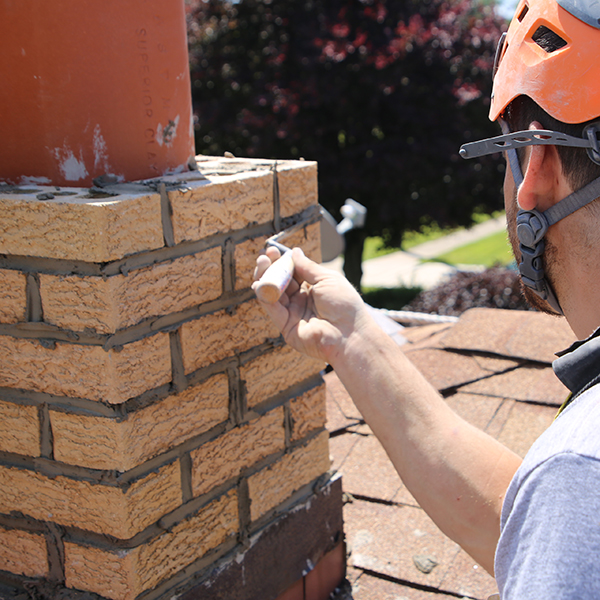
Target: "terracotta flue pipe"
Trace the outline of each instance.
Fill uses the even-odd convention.
[[[194,153],[191,101],[184,4],[183,0],[105,0],[94,2],[75,0],[57,0],[50,2],[35,0],[0,0],[0,20],[3,24],[0,45],[0,182],[11,184],[51,184],[59,186],[90,186],[94,177],[111,175],[119,181],[144,179],[187,170]]]

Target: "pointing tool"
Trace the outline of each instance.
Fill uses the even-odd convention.
[[[261,301],[267,303],[273,303],[277,302],[288,286],[293,276],[294,268],[291,249],[277,241],[304,226],[308,223],[301,222],[272,236],[266,240],[265,245],[275,247],[282,253],[281,257],[270,265],[262,276],[257,282],[254,288],[257,298]]]
[[[337,244],[338,250],[329,260],[344,250],[344,243],[343,235],[351,229],[364,227],[366,215],[366,208],[349,197],[340,210],[345,219],[336,225],[332,217],[322,207],[318,206],[318,212],[307,219],[302,220],[267,239],[265,245],[277,247],[283,255],[270,265],[254,286],[255,293],[258,299],[266,303],[272,303],[277,302],[288,286],[293,276],[294,268],[291,249],[280,243],[281,239],[306,226],[324,219],[328,222],[327,215],[334,225],[324,238],[332,241],[336,247],[335,239],[340,238]],[[323,240],[323,226],[321,226],[321,236]]]

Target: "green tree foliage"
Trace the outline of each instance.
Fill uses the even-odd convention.
[[[490,211],[500,208],[502,162],[496,157],[466,162],[457,155],[461,143],[498,133],[487,117],[494,51],[503,23],[487,0],[241,0],[235,4],[222,0],[188,0],[188,30],[198,153],[221,154],[227,150],[242,157],[303,158],[319,161],[319,201],[334,214],[349,196],[368,207],[366,230],[354,234],[356,244],[346,252],[360,261],[363,235],[382,235],[388,245],[400,245],[403,232],[433,221],[442,226],[470,225],[473,210]]]

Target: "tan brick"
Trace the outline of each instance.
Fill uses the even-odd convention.
[[[10,452],[37,457],[40,453],[40,443],[39,436],[40,428],[38,416],[38,410],[36,406],[19,405],[0,401],[0,451]]]
[[[209,364],[244,351],[264,342],[270,338],[275,338],[279,336],[279,332],[255,300],[251,300],[237,306],[234,313],[230,315],[227,311],[221,311],[183,324],[181,328],[181,341],[185,372],[189,373]]]
[[[0,303],[0,323],[17,323],[26,319],[26,275],[22,272],[3,269],[0,269],[0,296],[2,299]]]
[[[172,395],[160,402],[130,414],[126,420],[119,422],[113,419],[57,412],[51,412],[55,459],[66,463],[92,468],[125,471],[172,448],[228,419],[229,413],[229,396],[227,376],[222,374],[215,376],[203,383],[189,388],[179,394]]]
[[[61,327],[80,331],[88,327],[102,333],[110,333],[135,324],[147,318],[177,312],[217,298],[222,292],[221,248],[217,247],[194,255],[186,256],[133,271],[126,275],[116,275],[108,278],[98,277],[40,275],[40,285],[45,321]]]
[[[290,497],[294,492],[315,479],[328,470],[330,466],[328,447],[328,432],[324,431],[304,445],[285,455],[279,461],[255,474],[248,479],[249,492],[251,503],[251,520],[255,520]]]
[[[45,577],[48,572],[47,550],[44,536],[15,529],[6,529],[0,526],[0,570],[28,577]]]
[[[71,588],[89,591],[114,600],[131,600],[147,589],[153,588],[225,541],[237,533],[238,525],[237,494],[233,490],[200,509],[198,514],[178,524],[170,530],[146,544],[133,549],[112,552],[96,548],[80,546],[67,542],[65,546],[65,563],[66,585]]]
[[[319,386],[290,401],[290,408],[292,423],[291,441],[295,441],[304,437],[312,431],[324,427],[326,420],[326,389],[325,382]]]
[[[290,216],[300,212],[312,205],[317,205],[318,199],[317,163],[313,161],[286,161],[278,163],[277,167],[280,204],[280,213],[282,217]]]
[[[63,188],[63,191],[73,191],[76,195],[56,197],[52,200],[43,201],[37,200],[35,194],[12,194],[0,195],[0,253],[99,262],[104,262],[121,259],[126,255],[163,247],[164,243],[161,217],[160,198],[159,194],[127,194],[101,199],[88,197],[87,191],[80,188]],[[55,188],[38,188],[42,191],[53,192]]]
[[[51,479],[33,471],[0,466],[0,512],[5,514],[16,511],[40,520],[53,522],[66,526],[71,526],[124,539],[130,538],[181,504],[180,464],[176,461],[135,482],[127,490],[71,479],[60,475]]]
[[[0,336],[0,353],[3,357],[0,373],[0,386],[25,389],[53,394],[101,400],[111,403],[120,403],[145,391],[169,382],[171,378],[171,365],[169,336],[165,333],[159,333],[150,337],[125,345],[121,351],[111,350],[105,351],[101,347],[70,344],[57,342],[54,349],[45,348],[38,341]]]
[[[248,424],[231,430],[217,439],[203,445],[192,453],[192,486],[194,497],[207,492],[231,478],[237,476],[241,470],[250,466],[270,454],[284,449],[285,441],[283,408],[280,407],[253,421]]]
[[[235,289],[238,290],[250,287],[253,281],[253,274],[256,264],[256,260],[260,252],[264,249],[267,236],[261,236],[261,237],[245,241],[237,245],[235,249],[235,270],[236,274],[235,285]]]
[[[321,261],[321,246],[320,223],[313,223],[292,234],[284,239],[283,242],[287,247],[299,247],[303,250],[304,254],[314,261],[320,263]]]
[[[173,211],[172,221],[176,244],[188,240],[199,240],[212,235],[245,228],[253,224],[267,223],[273,219],[273,173],[269,170],[248,171],[230,175],[209,175],[206,181],[189,183],[189,191],[177,191],[169,192],[169,197]]]
[[[251,408],[295,384],[306,379],[322,370],[325,366],[324,362],[318,361],[298,352],[286,345],[265,354],[244,365],[240,369],[240,375],[245,384],[247,405]]]

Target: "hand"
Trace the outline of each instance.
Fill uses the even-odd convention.
[[[294,277],[279,301],[272,304],[261,303],[264,308],[283,335],[287,343],[299,351],[332,364],[353,335],[361,329],[370,319],[363,302],[358,293],[344,277],[308,259],[299,248],[295,248],[292,255],[295,268]],[[281,257],[277,248],[269,247],[265,254],[258,257],[254,277],[255,281],[259,279],[272,262]]]

